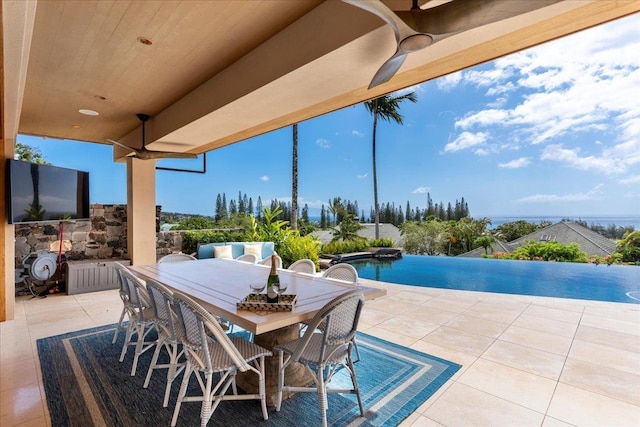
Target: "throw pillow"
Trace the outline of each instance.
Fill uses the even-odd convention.
[[[214,249],[214,257],[217,258],[224,258],[233,259],[232,252],[232,246],[230,245],[224,245],[222,246],[216,246],[212,249]]]
[[[252,254],[256,255],[259,260],[262,259],[262,244],[245,244],[244,247],[244,254]]]

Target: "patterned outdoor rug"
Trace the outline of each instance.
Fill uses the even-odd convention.
[[[53,426],[169,426],[181,376],[174,382],[168,408],[162,407],[166,376],[163,369],[153,374],[148,390],[142,387],[152,353],[151,349],[140,357],[136,377],[129,376],[134,350],[129,350],[123,363],[117,362],[125,334],[121,332],[117,343],[111,345],[115,324],[37,340],[37,344],[40,358],[46,395]],[[366,412],[366,418],[360,418],[355,396],[333,394],[329,396],[328,425],[395,426],[414,411],[459,369],[459,365],[364,334],[358,333],[358,343],[361,359],[356,365],[356,371]],[[320,425],[320,418],[316,393],[302,393],[284,401],[280,413],[269,407],[269,421],[263,421],[258,401],[240,401],[222,402],[209,422],[208,426],[285,426]],[[178,421],[179,426],[199,426],[200,402],[183,404]],[[347,372],[339,372],[332,381],[350,383]]]

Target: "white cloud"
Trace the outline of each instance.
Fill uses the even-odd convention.
[[[485,156],[490,154],[490,151],[484,148],[479,148],[474,151],[474,155],[475,154],[479,156]]]
[[[504,97],[499,97],[494,100],[494,101],[487,103],[487,106],[493,109],[499,109],[505,106],[508,100],[508,98],[503,96]]]
[[[366,173],[362,175],[357,175],[357,179],[361,180],[362,179],[366,178],[368,175],[368,173]]]
[[[630,88],[640,88],[640,65],[637,60],[637,53],[640,49],[640,15],[633,15],[626,18],[538,46],[522,52],[504,57],[485,65],[484,69],[462,72],[462,83],[486,90],[486,108],[473,111],[458,119],[455,128],[477,132],[488,132],[489,128],[497,126],[506,133],[500,137],[506,141],[519,139],[521,144],[558,144],[587,137],[602,142],[602,152],[588,153],[566,161],[574,167],[597,171],[622,172],[640,163],[640,111],[636,97],[629,93]],[[619,160],[622,164],[617,168],[609,166]],[[504,95],[509,94],[509,109]]]
[[[563,163],[567,166],[576,169],[590,171],[595,171],[607,174],[624,172],[632,163],[637,163],[640,159],[631,159],[617,153],[615,147],[613,150],[609,149],[602,151],[599,156],[593,155],[580,155],[581,149],[577,148],[571,149],[565,148],[560,144],[552,144],[544,148],[540,159]]]
[[[514,91],[517,89],[515,85],[511,82],[507,82],[506,84],[503,84],[499,86],[494,87],[490,87],[485,94],[487,96],[492,96],[499,95]],[[507,99],[503,97],[499,99]]]
[[[538,194],[526,197],[516,200],[517,203],[536,203],[559,202],[567,202],[582,201],[597,200],[601,199],[603,184],[600,184],[585,193],[567,194],[563,195],[549,194]]]
[[[440,78],[436,80],[436,84],[438,89],[444,91],[450,91],[458,85],[462,79],[462,72],[455,72],[450,74],[449,74]]]
[[[413,194],[424,194],[428,193],[431,189],[431,187],[423,186],[417,188],[410,192]]]
[[[364,133],[357,130],[352,130],[352,135],[359,137],[363,137],[364,135]]]
[[[268,177],[270,176],[265,175],[263,176],[262,177],[261,175],[260,180],[266,182],[267,180],[268,182],[270,178]]]
[[[627,185],[640,184],[640,175],[636,175],[627,178],[621,179],[618,181],[620,184]]]
[[[455,122],[455,128],[469,129],[476,126],[481,126],[486,127],[500,124],[507,119],[509,114],[506,110],[494,109],[490,109],[470,114]]]
[[[327,140],[323,138],[318,138],[316,141],[316,143],[320,148],[327,149],[331,147],[331,145],[328,140]]]
[[[528,166],[531,163],[529,158],[525,157],[520,157],[520,158],[512,160],[512,161],[505,163],[500,163],[498,166],[501,168],[516,169]]]
[[[445,145],[444,150],[446,152],[454,152],[477,146],[482,145],[487,141],[488,137],[487,133],[480,132],[476,133],[466,132],[462,132],[454,141],[449,143]]]

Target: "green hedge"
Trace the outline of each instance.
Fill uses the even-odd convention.
[[[337,241],[333,241],[324,245],[322,248],[322,253],[331,254],[338,254],[356,252],[362,252],[367,250],[371,245],[367,239],[359,239],[357,240]]]
[[[394,247],[394,241],[390,238],[377,238],[379,239],[374,239],[369,242],[370,247],[385,247],[389,248]]]

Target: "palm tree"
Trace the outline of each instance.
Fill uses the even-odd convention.
[[[403,101],[408,100],[415,103],[417,100],[417,96],[415,92],[411,92],[404,95],[397,96],[387,95],[365,102],[365,106],[369,112],[373,115],[373,129],[372,142],[373,164],[374,209],[375,225],[375,238],[379,239],[379,210],[377,180],[376,151],[376,135],[378,118],[387,121],[393,121],[399,124],[403,124],[403,118],[399,112],[400,105]]]
[[[291,218],[290,225],[291,229],[297,229],[298,203],[298,123],[293,124],[293,138],[292,161],[292,190],[291,213]]]

